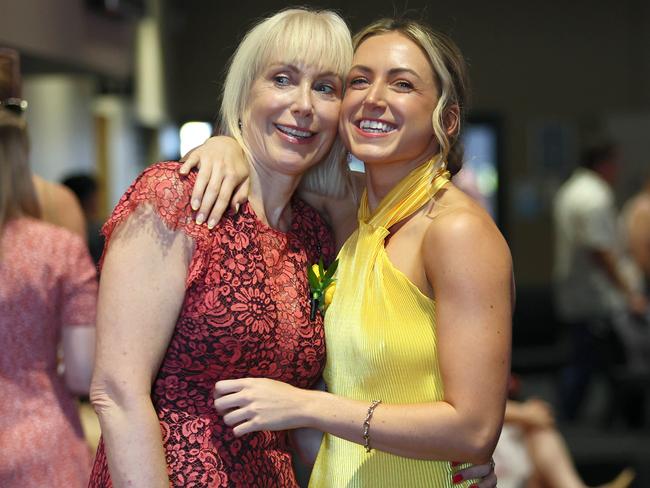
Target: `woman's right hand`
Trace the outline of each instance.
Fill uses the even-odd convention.
[[[192,192],[191,203],[192,208],[197,212],[196,221],[199,225],[207,221],[209,229],[213,228],[219,222],[229,203],[235,212],[239,209],[239,206],[247,201],[249,190],[249,165],[241,148],[235,139],[225,136],[214,136],[192,150],[181,159],[183,163],[179,170],[181,174],[187,175],[193,167],[198,167],[198,175]]]

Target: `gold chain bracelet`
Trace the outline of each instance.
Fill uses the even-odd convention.
[[[367,414],[363,423],[363,432],[364,446],[367,453],[371,452],[370,433],[370,422],[372,418],[375,408],[381,403],[381,400],[373,400],[369,407],[368,406]]]

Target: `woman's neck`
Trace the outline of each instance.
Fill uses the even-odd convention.
[[[365,169],[365,175],[368,200],[368,205],[371,212],[375,210],[385,196],[398,184],[414,170],[431,159],[434,155],[430,154],[425,156],[411,161],[407,163],[378,163],[366,164]]]
[[[251,188],[249,196],[249,202],[259,219],[271,227],[283,231],[288,230],[292,219],[290,204],[291,198],[300,181],[301,176],[281,174],[267,169],[256,163],[251,163]]]

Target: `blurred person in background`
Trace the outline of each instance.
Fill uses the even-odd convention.
[[[32,183],[35,189],[40,209],[40,219],[68,229],[86,239],[86,223],[80,206],[72,191],[60,184],[46,180],[35,174],[31,173]],[[20,70],[20,55],[15,49],[0,47],[0,97],[10,109],[22,112],[27,106],[27,102],[21,97],[22,89],[22,82]]]
[[[561,413],[569,420],[576,419],[593,374],[600,371],[611,384],[610,369],[618,354],[612,340],[612,320],[616,312],[624,308],[636,315],[643,313],[647,305],[647,299],[632,287],[620,269],[621,241],[617,226],[617,214],[612,186],[616,179],[620,168],[620,151],[616,144],[607,142],[587,148],[582,155],[581,165],[559,189],[554,198],[555,255],[554,276],[555,299],[558,316],[569,328],[572,356],[560,379],[560,395]]]
[[[624,359],[623,367],[617,371],[616,391],[617,396],[624,399],[621,409],[625,412],[625,419],[630,427],[641,427],[648,421],[646,405],[648,401],[650,372],[650,307],[646,307],[645,313],[634,313],[624,310],[617,313],[613,322],[617,335],[623,347]],[[644,295],[646,299],[650,298],[650,171],[641,179],[642,187],[640,191],[626,202],[621,213],[620,228],[625,252],[622,261],[622,266],[628,281],[638,293]]]
[[[104,246],[105,239],[101,232],[102,223],[98,218],[98,187],[96,179],[91,175],[80,173],[76,173],[67,176],[62,180],[62,184],[73,192],[76,196],[82,208],[87,226],[87,239],[90,252],[96,265],[99,263]]]
[[[586,488],[587,486],[578,473],[571,453],[562,434],[556,426],[555,416],[552,407],[544,400],[537,398],[522,400],[516,399],[520,384],[514,376],[510,382],[510,397],[506,405],[504,424],[494,455],[499,488]],[[614,479],[598,488],[627,488],[635,478],[634,469],[626,468]]]
[[[62,184],[46,180],[38,175],[32,173],[32,179],[33,183],[41,210],[41,219],[52,224],[65,228],[82,237],[85,241],[87,238],[87,224],[83,213],[79,203],[73,192]]]
[[[515,377],[511,377],[509,388],[511,398],[507,400],[503,427],[494,454],[495,470],[500,488],[578,488],[587,487],[577,471],[570,451],[562,434],[557,427],[553,410],[550,404],[539,398],[531,398],[524,400],[515,399],[519,389],[519,380]],[[466,172],[467,168],[463,168],[454,179],[456,185],[487,209],[487,204],[483,195],[478,190],[474,176],[471,172]],[[626,468],[613,480],[599,488],[627,488],[635,477],[634,471]]]
[[[622,214],[622,220],[624,237],[626,244],[626,248],[636,267],[638,281],[637,285],[642,290],[646,297],[650,296],[650,171],[647,171],[643,180],[643,185],[641,191],[631,198],[625,205]]]
[[[0,348],[0,447],[0,487],[86,487],[90,466],[90,453],[84,438],[76,407],[74,394],[88,394],[94,355],[94,326],[97,288],[94,268],[83,239],[74,233],[41,220],[41,206],[28,164],[28,139],[19,96],[14,91],[13,63],[17,62],[17,55],[4,51],[0,56]],[[59,365],[56,353],[61,344],[64,361]]]

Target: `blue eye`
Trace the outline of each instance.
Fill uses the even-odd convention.
[[[275,84],[281,86],[287,86],[290,84],[290,80],[288,76],[284,75],[275,75],[273,79]]]
[[[332,85],[323,83],[324,84],[318,84],[315,89],[319,92],[326,94],[331,94],[335,92],[335,88]]]

